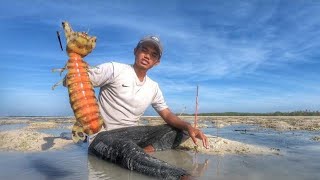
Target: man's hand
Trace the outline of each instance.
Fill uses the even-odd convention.
[[[202,140],[203,145],[207,150],[208,148],[208,140],[206,136],[204,135],[202,131],[189,125],[187,129],[189,135],[192,139],[195,144],[198,145],[197,142],[196,138],[200,139],[201,140]]]
[[[197,141],[196,138],[202,140],[203,146],[208,149],[208,142],[207,138],[203,133],[202,131],[198,129],[193,127],[188,123],[184,121],[182,121],[179,117],[174,114],[167,108],[157,113],[163,118],[166,123],[170,125],[179,129],[187,131],[189,135],[192,139],[195,144],[197,145]]]

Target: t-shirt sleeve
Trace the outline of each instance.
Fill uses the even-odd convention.
[[[164,99],[162,92],[159,87],[160,86],[156,85],[156,91],[155,96],[152,102],[152,104],[151,104],[154,109],[158,112],[159,112],[167,108],[168,108],[168,107]]]
[[[101,87],[111,82],[114,76],[114,67],[112,62],[108,62],[94,67],[89,68],[88,70],[88,74],[91,81],[94,87]]]

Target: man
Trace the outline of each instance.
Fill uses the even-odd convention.
[[[139,41],[134,51],[135,61],[133,65],[124,64],[113,62],[102,64],[89,70],[89,76],[92,83],[95,87],[100,87],[98,99],[100,107],[100,112],[104,120],[104,132],[103,130],[89,138],[89,153],[106,160],[117,164],[125,168],[145,174],[163,179],[186,179],[190,176],[187,171],[176,167],[155,158],[145,153],[161,150],[169,149],[177,147],[185,138],[191,137],[196,145],[196,137],[202,141],[203,146],[207,148],[207,138],[200,130],[193,127],[188,123],[183,121],[169,110],[161,91],[157,83],[150,79],[147,75],[148,70],[159,64],[162,54],[162,46],[158,38],[154,36],[147,36]],[[137,126],[140,118],[150,104],[157,111],[167,124],[156,126]]]
[[[122,64],[113,62],[103,64],[89,70],[89,76],[92,82],[95,87],[100,87],[100,91],[98,99],[100,106],[100,110],[104,120],[105,126],[105,130],[110,130],[124,127],[135,126],[138,124],[139,119],[143,114],[149,105],[151,104],[158,113],[168,125],[187,132],[195,144],[197,144],[196,137],[202,141],[203,146],[207,148],[207,138],[200,130],[193,127],[188,123],[183,121],[169,110],[161,91],[157,83],[150,79],[147,75],[148,70],[159,64],[163,52],[163,48],[158,37],[154,36],[147,36],[140,40],[134,50],[135,60],[133,65]],[[152,146],[144,147],[145,151],[155,151]]]

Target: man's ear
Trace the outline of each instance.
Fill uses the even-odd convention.
[[[138,48],[134,48],[134,55],[136,55],[137,49]]]

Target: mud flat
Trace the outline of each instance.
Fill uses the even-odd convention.
[[[320,134],[318,117],[199,117],[199,125],[209,138],[209,149],[202,148],[200,140],[196,147],[190,139],[182,144],[178,150],[159,151],[150,155],[187,170],[200,180],[215,179],[227,180],[234,179],[259,179],[263,180],[276,179],[320,179],[319,172],[319,150]],[[88,155],[86,144],[79,146],[73,144],[72,140],[67,139],[60,133],[70,133],[74,118],[44,117],[0,118],[0,154],[1,160],[0,179],[105,179],[119,179],[146,180],[150,178],[105,162],[97,157]],[[158,117],[143,117],[139,125],[155,125],[165,123]],[[182,117],[192,124],[194,117]]]
[[[41,151],[62,149],[68,145],[72,145],[73,144],[72,140],[66,139],[62,137],[58,137],[48,134],[38,132],[30,129],[25,128],[23,129],[0,132],[0,150],[5,151],[11,151],[34,152]],[[277,153],[270,148],[247,144],[218,137],[208,135],[209,139],[209,149],[203,148],[199,140],[199,146],[195,147],[191,139],[188,140],[180,145],[179,149],[191,151],[195,151],[206,154],[256,154]]]
[[[73,144],[72,143],[72,141],[58,137],[55,137],[51,135],[30,130],[26,129],[21,129],[23,130],[14,130],[2,132],[0,134],[0,150],[11,151],[35,152],[39,151],[52,150],[61,149],[67,145]]]
[[[320,116],[198,116],[198,123],[200,128],[215,127],[221,128],[221,127],[233,125],[237,124],[258,125],[264,128],[270,128],[281,131],[297,130],[320,131]],[[162,119],[158,117],[147,116],[143,119],[154,125],[163,123]],[[191,116],[180,116],[180,118],[189,122],[193,123],[195,117]]]
[[[59,129],[63,128],[71,131],[71,125],[75,120],[72,118],[41,117],[34,118],[18,117],[14,118],[4,118],[0,119],[0,150],[5,151],[36,152],[50,150],[54,150],[61,149],[68,145],[72,145],[72,140],[66,138],[61,136],[57,136],[47,133],[41,132],[44,130],[50,130]],[[22,124],[24,126],[18,126]]]
[[[239,154],[274,154],[278,155],[279,154],[279,150],[262,146],[248,144],[223,138],[209,135],[207,135],[208,138],[209,148],[207,149],[203,147],[201,141],[197,142],[199,146],[195,146],[192,140],[190,139],[189,138],[186,142],[182,143],[178,149],[182,149],[190,151],[199,152],[205,154],[218,155]]]
[[[74,144],[71,140],[59,135],[54,135],[40,131],[42,130],[55,129],[63,127],[65,129],[61,133],[70,131],[75,118],[62,118],[54,117],[50,118],[46,117],[44,118],[0,118],[0,150],[5,151],[20,151],[29,152],[62,149],[68,145]],[[199,127],[206,128],[222,127],[237,124],[252,124],[283,131],[286,130],[307,130],[316,131],[320,129],[320,117],[261,117],[257,116],[253,117],[237,117],[233,116],[227,117],[223,116],[219,117],[216,116],[212,117],[208,116],[206,117],[199,117]],[[196,151],[206,154],[255,154],[278,153],[270,147],[263,147],[244,143],[210,135],[208,135],[209,139],[209,150],[202,147],[199,140],[199,145],[196,149],[191,139],[182,144],[180,148],[185,150]],[[141,125],[145,124],[156,125],[164,123],[162,119],[158,117],[142,117]],[[11,129],[6,127],[17,125],[24,124],[22,128]],[[194,117],[181,117],[184,119],[192,123]],[[319,137],[315,137],[314,140],[319,142]]]

